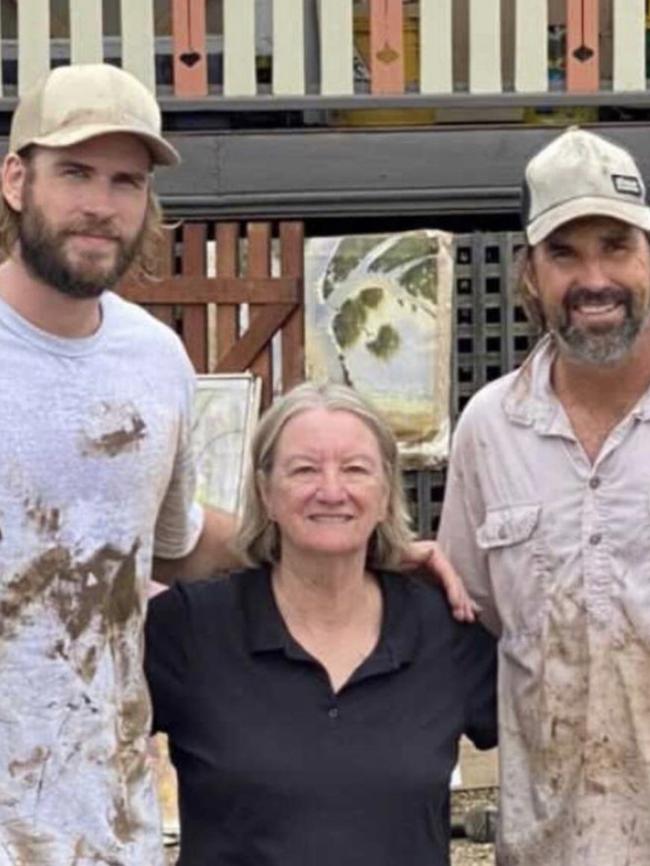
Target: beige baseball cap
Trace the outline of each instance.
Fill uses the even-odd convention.
[[[523,186],[523,222],[529,244],[536,245],[562,225],[577,218],[589,216],[606,216],[620,220],[646,231],[650,231],[650,210],[646,201],[646,190],[642,175],[632,155],[626,150],[603,137],[577,127],[571,127],[536,154],[527,164]]]
[[[56,68],[21,97],[12,119],[9,144],[10,151],[17,152],[32,144],[47,147],[67,147],[107,133],[130,133],[139,137],[148,148],[154,164],[173,165],[180,163],[180,155],[161,135],[161,114],[157,101],[148,89],[130,73],[108,64],[77,64]]]

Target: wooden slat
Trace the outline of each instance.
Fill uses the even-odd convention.
[[[70,26],[71,60],[72,64],[85,63],[101,63],[103,59],[102,30],[102,0],[70,0],[69,6]]]
[[[120,292],[126,299],[143,304],[164,304],[203,305],[211,303],[219,303],[219,313],[225,312],[224,307],[232,306],[236,307],[240,304],[274,304],[299,303],[301,299],[301,280],[293,277],[271,277],[259,278],[237,277],[172,276],[154,281],[129,282],[122,287]],[[236,340],[237,328],[232,326],[230,344]]]
[[[172,22],[174,53],[174,94],[181,97],[198,97],[207,95],[208,91],[206,47],[206,0],[172,0]]]
[[[402,0],[370,0],[370,55],[371,93],[378,94],[403,93],[405,84],[403,25],[403,11]]]
[[[225,356],[219,360],[215,372],[222,373],[240,372],[254,366],[254,362],[259,353],[260,345],[269,344],[274,334],[279,330],[294,311],[294,305],[270,305],[259,312],[249,329],[237,342]]]
[[[50,7],[49,0],[20,0],[17,7],[18,61],[18,90],[21,95],[27,90],[40,78],[48,73],[50,66]]]
[[[646,90],[645,28],[645,0],[614,0],[613,19],[614,40],[613,45],[613,91],[625,91]]]
[[[319,8],[321,73],[321,94],[326,95],[351,95],[354,91],[353,68],[353,25],[352,0],[319,0]]]
[[[304,27],[304,15],[303,0],[273,0],[273,92],[277,95],[299,95],[305,93]]]
[[[305,379],[304,295],[301,291],[299,304],[284,325],[282,332],[282,390],[285,392]],[[281,272],[284,277],[293,277],[302,280],[304,275],[304,225],[300,222],[284,222],[280,224]]]
[[[470,0],[469,14],[470,18],[469,35],[469,88],[471,93],[498,93],[502,91],[501,59],[501,0]]]
[[[257,93],[256,80],[255,8],[254,0],[224,0],[223,14],[224,47],[223,51],[224,63],[224,96],[253,96]]]
[[[271,223],[255,223],[247,224],[248,255],[247,260],[247,275],[251,278],[265,278],[270,276],[271,270]],[[272,351],[270,341],[268,344],[259,347],[260,351],[251,365],[251,371],[262,379],[262,389],[261,404],[263,408],[269,405],[272,399],[273,374]],[[251,305],[249,330],[265,312],[260,305]]]
[[[155,66],[154,0],[120,0],[121,16],[122,50],[122,67],[139,79],[152,93],[156,93]]]
[[[548,90],[548,13],[547,0],[517,0],[516,9],[515,59],[515,90],[519,92],[544,92]]]
[[[600,86],[599,63],[599,42],[598,38],[599,22],[599,0],[567,0],[567,90],[571,92],[587,92],[598,91]]]
[[[162,322],[173,328],[175,324],[174,317],[174,309],[172,302],[160,303],[160,296],[151,293],[147,298],[146,291],[155,292],[156,288],[172,277],[175,271],[175,229],[164,229],[164,242],[159,261],[159,273],[160,281],[142,281],[124,286],[120,293],[125,297],[136,302],[148,304],[149,312]],[[142,291],[143,295],[142,299],[133,296],[133,292]]]
[[[188,353],[197,373],[208,373],[207,308],[205,304],[191,304],[183,307],[183,337]],[[204,223],[186,223],[183,227],[183,242],[182,275],[190,278],[190,287],[192,278],[201,278],[205,276],[206,268],[206,254],[207,228]]]
[[[453,93],[453,60],[452,0],[420,0],[420,90],[424,93]]]
[[[222,279],[229,278],[236,279],[239,272],[239,223],[222,223],[217,225],[216,233],[217,253],[217,277]],[[222,299],[217,305],[217,359],[226,356],[235,343],[239,332],[238,325],[238,300],[231,303],[224,303]]]

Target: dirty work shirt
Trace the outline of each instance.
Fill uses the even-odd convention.
[[[193,504],[194,475],[188,447],[193,372],[179,341],[171,331],[142,310],[107,292],[102,298],[102,326],[92,337],[75,340],[56,338],[31,326],[0,301],[0,866],[158,866],[163,863],[156,798],[145,757],[150,710],[141,664],[142,630],[152,553],[177,558],[194,545],[203,517]]]
[[[482,608],[484,622],[499,633],[499,704],[502,817],[499,866],[638,866],[650,863],[650,459],[650,392],[610,434],[593,465],[578,442],[549,381],[554,345],[546,338],[521,370],[486,386],[467,406],[456,431],[440,533],[441,543]]]

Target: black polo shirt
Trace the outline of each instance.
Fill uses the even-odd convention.
[[[267,571],[251,569],[220,582],[180,585],[154,598],[148,615],[146,665],[154,707],[154,728],[169,733],[171,755],[179,776],[182,866],[435,866],[449,863],[448,791],[460,734],[466,732],[480,748],[496,744],[495,642],[481,627],[455,624],[439,591],[399,575],[379,575],[385,605],[379,644],[336,695],[323,668],[291,638],[276,607]]]

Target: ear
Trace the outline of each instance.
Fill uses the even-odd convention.
[[[533,259],[533,254],[531,253],[528,257],[523,270],[522,279],[530,296],[535,298],[539,298],[539,291],[537,285],[536,271]]]
[[[1,183],[3,196],[8,205],[16,212],[22,212],[23,193],[26,175],[26,167],[25,163],[20,156],[14,153],[9,153],[5,158],[2,167]]]

